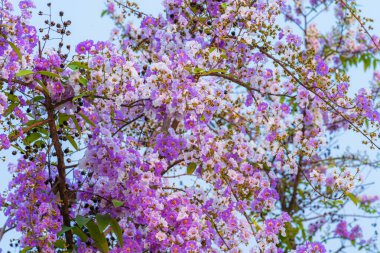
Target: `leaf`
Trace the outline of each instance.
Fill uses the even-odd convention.
[[[79,148],[77,144],[71,135],[66,135],[66,137],[72,146],[73,146],[78,152]]]
[[[211,53],[218,48],[216,47],[211,47],[210,49],[210,53]]]
[[[59,78],[61,77],[57,74],[52,72],[46,71],[39,71],[36,73],[38,73],[45,76],[53,78]]]
[[[19,60],[22,60],[22,56],[18,47],[16,46],[15,45],[15,44],[9,41],[7,41],[13,50],[18,56]]]
[[[116,207],[120,207],[124,205],[124,202],[114,199],[113,198],[112,202],[115,208]]]
[[[38,102],[44,100],[45,99],[44,96],[37,96],[33,98],[34,103],[35,102]]]
[[[80,133],[81,132],[81,128],[78,122],[78,121],[74,115],[71,115],[71,117],[76,127],[77,132]]]
[[[72,232],[73,230],[73,233],[77,235],[81,240],[82,242],[86,242],[88,240],[88,236],[79,228],[77,227],[73,227]]]
[[[33,248],[29,246],[28,246],[24,248],[19,252],[21,253],[25,253],[29,251],[29,250]]]
[[[187,168],[187,174],[189,175],[193,174],[196,168],[196,163],[192,163],[194,162],[190,163],[189,164]]]
[[[18,146],[14,145],[12,145],[12,147],[20,151],[21,153],[25,151]],[[8,138],[12,135],[11,133]]]
[[[62,235],[66,232],[71,230],[72,228],[73,227],[68,227],[64,225],[63,224],[61,231],[59,231],[57,235],[58,237]]]
[[[32,145],[36,145],[37,147],[41,147],[44,143],[45,145],[45,142],[41,140],[39,140],[33,143],[35,144]]]
[[[81,76],[79,78],[79,83],[80,83],[85,86],[87,86],[88,82],[89,81],[85,78]]]
[[[6,117],[10,115],[13,111],[14,109],[19,103],[11,103],[8,107],[5,113],[4,112],[4,116],[6,116]]]
[[[27,145],[28,145],[39,139],[41,137],[40,133],[36,132],[34,133],[33,133],[25,137],[27,138],[24,139],[24,143]]]
[[[73,101],[79,100],[78,99],[83,97],[86,96],[93,94],[90,92],[84,92],[80,94],[79,95],[74,97],[72,100]]]
[[[83,120],[92,126],[95,127],[95,124],[85,115],[81,113],[78,114],[83,118]]]
[[[226,73],[226,70],[222,69],[212,69],[207,71],[202,75],[206,75],[214,73]]]
[[[196,72],[196,74],[205,72],[205,70],[201,68],[195,67],[193,71],[195,74]]]
[[[35,73],[31,70],[21,70],[14,76],[19,77],[24,76],[32,74],[33,74]]]
[[[77,215],[76,219],[75,220],[78,225],[80,228],[87,224],[87,223],[91,221],[91,219],[80,215]]]
[[[349,193],[345,195],[348,196],[352,202],[356,205],[358,205],[359,201],[356,196],[351,193]]]
[[[59,248],[62,249],[66,248],[66,245],[65,240],[60,239],[60,240],[55,241],[54,244],[55,248]]]
[[[97,225],[93,221],[89,221],[86,226],[88,226],[87,227],[92,239],[94,240],[96,245],[100,251],[104,253],[108,253],[109,251],[108,245],[105,237],[103,233],[101,233]]]
[[[227,5],[227,3],[222,3],[221,6],[223,9],[226,9]]]
[[[13,102],[19,102],[19,98],[16,96],[12,94],[8,94],[7,96],[8,100],[12,101]]]
[[[90,69],[87,64],[82,62],[75,61],[70,63],[67,66],[73,70],[76,70],[81,68],[82,69]]]
[[[111,219],[110,224],[110,225],[112,228],[112,230],[116,236],[121,247],[123,246],[122,228],[121,230],[120,226],[116,220],[115,219]]]
[[[102,17],[107,14],[107,10],[103,10],[101,14],[101,18]]]
[[[26,123],[25,124],[25,125],[30,126],[37,123],[45,121],[46,120],[30,120]]]
[[[36,81],[38,82],[45,92],[45,93],[49,94],[49,91],[48,91],[46,86],[44,85],[42,81],[37,79]]]
[[[103,214],[97,214],[96,217],[97,224],[99,228],[99,229],[102,233],[108,226],[109,225],[112,218],[111,217],[109,214],[101,215]]]

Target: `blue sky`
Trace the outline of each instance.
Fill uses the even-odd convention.
[[[101,18],[100,14],[105,7],[104,0],[52,0],[52,10],[56,17],[59,11],[64,11],[65,15],[65,19],[70,19],[72,23],[70,30],[72,34],[67,41],[73,46],[82,41],[87,39],[100,40],[108,40],[112,26],[112,22],[107,18]],[[362,7],[364,16],[370,17],[375,20],[373,34],[380,34],[380,15],[379,17],[380,4],[380,0],[358,0]],[[357,90],[362,87],[368,87],[371,76],[370,72],[364,73],[362,67],[350,71],[352,89]],[[367,150],[367,148],[361,144],[361,139],[356,133],[345,133],[341,140],[342,146],[350,146],[354,149]],[[140,0],[136,1],[144,12],[151,14],[158,14],[162,9],[160,0]],[[0,190],[3,191],[6,187],[11,177],[7,171],[6,163],[12,162],[12,156],[8,153],[2,151],[1,156],[6,156],[6,162],[0,162],[1,175],[0,180]],[[5,252],[10,249],[12,253],[18,251],[12,251],[8,244],[10,238],[15,237],[15,233],[7,233],[0,243],[0,248]],[[35,0],[37,7],[37,11],[42,10],[47,11],[46,3],[50,1],[40,0]],[[320,26],[331,27],[331,18],[317,20]],[[33,24],[37,26],[43,23],[44,18],[40,16],[36,15],[32,20]],[[378,184],[369,191],[374,194],[380,192],[380,180],[377,180]],[[4,217],[0,216],[0,227],[4,222]],[[10,1],[16,3],[19,1],[13,0]],[[375,177],[379,177],[375,174],[371,174]]]

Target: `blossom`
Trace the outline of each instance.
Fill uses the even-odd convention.
[[[77,45],[75,51],[79,54],[83,54],[88,53],[93,45],[94,44],[92,40],[87,40],[82,42]]]
[[[268,104],[265,102],[261,102],[258,106],[258,111],[260,112],[264,111],[268,108]]]

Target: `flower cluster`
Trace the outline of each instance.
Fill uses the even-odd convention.
[[[344,196],[351,192],[358,180],[359,172],[332,160],[328,136],[349,126],[361,133],[375,146],[376,134],[368,135],[363,130],[364,121],[378,127],[379,115],[369,91],[361,89],[355,98],[348,96],[348,77],[337,70],[337,63],[323,55],[327,46],[316,27],[311,26],[305,41],[288,27],[277,25],[284,12],[287,20],[299,24],[298,16],[305,9],[303,1],[296,1],[294,8],[283,1],[181,0],[164,0],[165,15],[154,17],[137,10],[128,0],[126,6],[109,0],[106,11],[116,24],[110,41],[85,40],[76,46],[71,61],[60,50],[34,51],[37,41],[36,28],[26,24],[33,4],[29,1],[19,2],[23,17],[13,16],[8,1],[0,14],[9,24],[0,28],[1,81],[5,82],[4,94],[0,93],[0,113],[10,124],[3,129],[8,133],[0,135],[0,149],[9,149],[13,141],[23,157],[10,169],[15,176],[11,182],[7,196],[1,202],[10,221],[23,235],[21,246],[52,252],[58,248],[54,241],[65,240],[65,249],[75,249],[80,253],[96,252],[100,249],[112,252],[222,252],[238,252],[243,243],[256,252],[282,252],[286,249],[294,249],[298,253],[326,253],[325,247],[313,235],[333,218],[327,217],[305,229],[300,222],[307,214],[303,211],[310,206],[310,213],[321,207],[338,213]],[[342,239],[362,237],[358,226],[349,231],[343,220],[333,232]],[[129,12],[141,18],[140,24],[125,24],[124,15]],[[116,223],[104,227],[98,215],[109,215]],[[96,225],[104,240],[100,243],[87,223]],[[311,6],[316,8],[325,1],[310,1]],[[298,231],[308,240],[299,240]],[[13,114],[6,115],[10,107]]]

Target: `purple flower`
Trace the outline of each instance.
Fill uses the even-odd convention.
[[[19,4],[19,8],[22,10],[30,8],[34,8],[35,6],[32,1],[28,0],[24,0],[26,1],[20,1]]]
[[[11,145],[9,140],[7,136],[8,135],[2,134],[0,134],[0,145],[2,149],[9,149]]]
[[[76,53],[80,54],[84,54],[89,52],[89,51],[93,45],[93,41],[91,40],[88,40],[84,41],[80,43],[76,46]]]
[[[302,246],[298,246],[296,250],[296,253],[325,253],[326,251],[325,247],[319,242],[307,242],[306,244]]]
[[[329,70],[328,66],[322,61],[324,60],[318,60],[317,67],[316,66],[316,71],[318,75],[324,76],[328,74]]]
[[[281,104],[281,107],[280,107],[282,111],[286,114],[289,114],[290,110],[290,107],[286,104],[285,103]]]
[[[179,253],[183,252],[182,248],[181,247],[177,245],[173,245],[170,250],[171,253]]]
[[[266,71],[264,73],[263,77],[268,80],[271,79],[272,79],[273,75],[273,71],[270,69],[266,69]]]
[[[188,241],[186,244],[186,250],[190,251],[194,251],[194,253],[197,249],[198,248],[195,241]]]
[[[247,107],[251,106],[253,102],[253,98],[251,94],[248,94],[246,100],[245,104]]]
[[[268,107],[268,104],[265,102],[261,102],[258,106],[258,111],[263,112],[261,111],[265,111]]]
[[[274,141],[277,135],[278,134],[274,131],[272,131],[266,136],[266,140],[270,142]]]
[[[264,60],[264,58],[263,54],[259,53],[255,53],[252,57],[252,60],[256,63],[258,63]]]
[[[297,46],[298,48],[301,44],[301,40],[302,41],[301,37],[298,36],[293,34],[289,34],[288,36],[287,34],[286,40],[288,44]]]
[[[338,91],[338,94],[342,95],[346,93],[348,89],[348,83],[340,83],[340,85],[339,83],[337,87]]]
[[[109,13],[113,14],[115,10],[115,8],[114,3],[110,2],[109,4],[108,2],[107,9],[108,13]]]

